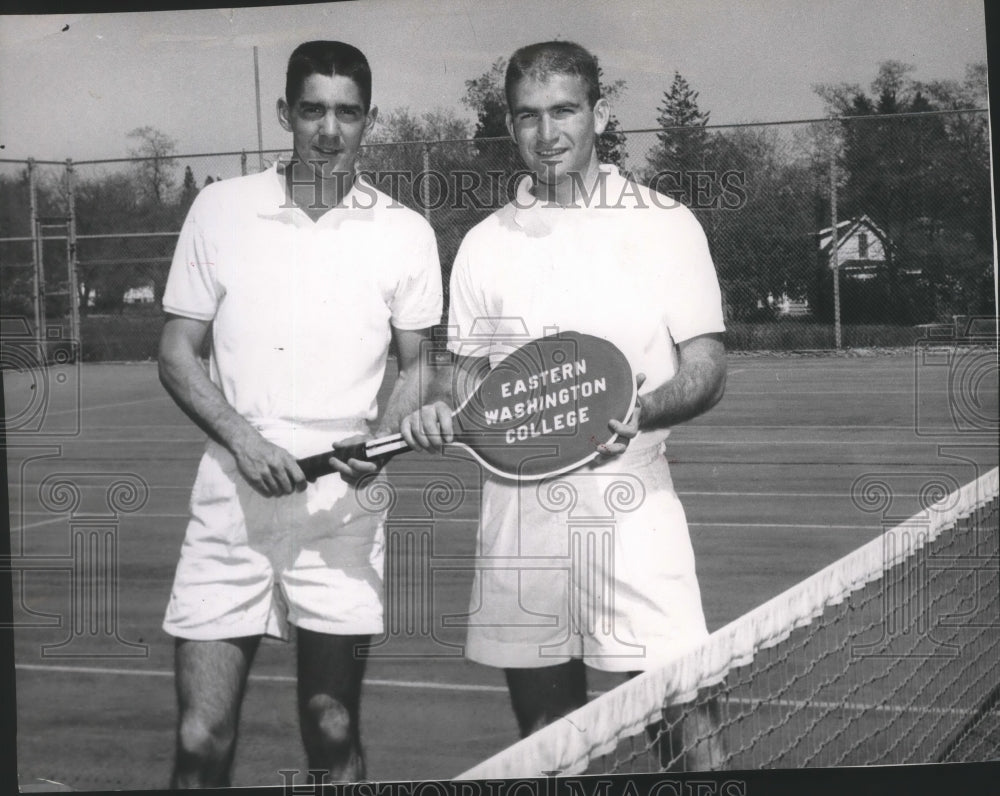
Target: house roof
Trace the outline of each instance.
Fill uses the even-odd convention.
[[[873,233],[884,245],[888,245],[888,239],[883,230],[879,227],[866,215],[848,219],[838,222],[836,226],[837,230],[838,250],[844,243],[848,239],[860,230],[865,229]],[[818,232],[820,252],[830,253],[832,241],[832,227],[826,227]]]

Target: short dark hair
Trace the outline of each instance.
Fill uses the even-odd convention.
[[[592,108],[601,96],[597,59],[587,50],[574,42],[564,41],[548,41],[525,46],[514,52],[509,61],[505,78],[505,91],[508,107],[512,109],[513,90],[520,81],[527,77],[545,81],[551,74],[578,75],[585,83],[589,103]]]
[[[294,50],[289,59],[286,76],[285,95],[286,102],[290,105],[294,105],[301,95],[305,81],[311,74],[321,74],[327,76],[339,75],[350,78],[358,87],[361,95],[365,113],[370,110],[372,77],[368,61],[362,52],[352,45],[337,41],[316,40],[303,43]]]

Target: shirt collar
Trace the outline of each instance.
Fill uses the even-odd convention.
[[[265,218],[282,219],[290,219],[298,215],[308,218],[303,210],[291,203],[287,195],[284,170],[288,163],[279,159],[262,174],[267,181],[267,187],[257,209],[258,215]],[[351,188],[340,204],[323,215],[317,223],[328,225],[336,225],[346,218],[357,220],[370,220],[374,218],[374,208],[377,202],[375,188],[361,175],[357,173]],[[359,182],[366,190],[358,191]]]
[[[576,204],[566,207],[538,199],[531,193],[534,183],[530,174],[523,177],[517,185],[515,198],[512,204],[514,221],[523,228],[530,231],[550,229],[557,219],[565,216],[555,214],[559,211],[572,211],[574,215],[588,215],[614,205],[623,194],[626,181],[615,164],[599,164],[597,180],[604,184],[594,186],[594,195],[588,200],[583,198]]]

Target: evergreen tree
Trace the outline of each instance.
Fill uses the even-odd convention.
[[[624,171],[627,154],[626,147],[626,137],[621,131],[621,125],[619,119],[612,113],[604,131],[597,141],[597,150],[599,162],[612,164]],[[611,104],[612,110],[626,89],[626,84],[624,80],[619,80],[609,83],[604,82],[603,70],[598,63],[598,75],[601,94]]]
[[[474,135],[480,154],[506,161],[506,166],[514,171],[521,167],[506,141],[496,142],[479,140],[509,136],[506,124],[507,106],[504,85],[507,62],[502,58],[494,61],[489,71],[475,79],[466,81],[466,93],[460,102],[476,114],[477,120]],[[601,162],[612,163],[623,169],[626,155],[625,140],[619,121],[613,113],[603,135],[597,141],[598,156]],[[622,95],[627,88],[624,79],[606,83],[603,78],[603,71],[598,63],[599,86],[601,95],[613,105]]]
[[[182,218],[190,207],[199,190],[196,183],[190,165],[185,168],[179,201],[179,208]]]
[[[693,90],[682,75],[676,71],[670,89],[665,92],[658,110],[657,122],[662,129],[657,134],[658,144],[648,158],[649,163],[655,172],[668,171],[680,173],[683,184],[683,175],[693,171],[705,169],[709,158],[710,139],[704,127],[708,124],[710,113],[701,111],[698,105],[698,92]]]

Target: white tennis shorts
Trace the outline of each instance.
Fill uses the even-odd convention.
[[[369,490],[350,487],[336,473],[319,479],[302,492],[278,498],[264,497],[251,488],[239,473],[231,453],[210,440],[200,463],[189,506],[191,513],[163,626],[170,635],[193,640],[216,640],[262,634],[288,639],[288,623],[313,631],[341,635],[381,633],[383,626],[383,593],[384,513],[368,498]],[[328,432],[321,443],[306,444],[303,449],[315,454],[331,446]]]
[[[685,514],[674,490],[662,442],[640,450],[632,450],[595,468],[584,468],[563,476],[521,485],[489,477],[484,485],[482,515],[468,625],[466,655],[472,660],[497,667],[531,668],[555,665],[578,657],[594,668],[610,671],[645,670],[706,638],[707,633]]]

